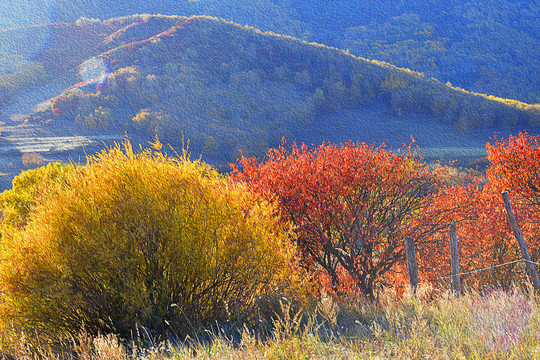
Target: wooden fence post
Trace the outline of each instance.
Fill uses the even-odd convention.
[[[418,276],[416,255],[414,239],[411,237],[405,237],[404,241],[405,243],[405,248],[409,281],[410,286],[413,293],[417,293],[416,292],[418,285]]]
[[[531,279],[535,288],[540,291],[540,281],[538,275],[534,266],[532,262],[525,242],[521,232],[516,221],[509,198],[508,193],[506,192],[501,193],[504,203],[504,205],[511,228],[520,248],[522,256],[526,263],[527,272]]]
[[[449,228],[449,240],[451,260],[451,282],[453,291],[458,295],[461,295],[460,276],[459,254],[458,250],[457,231],[455,221],[452,222]]]

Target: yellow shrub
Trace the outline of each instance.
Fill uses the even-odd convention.
[[[274,208],[256,198],[240,185],[232,185],[216,172],[203,164],[189,161],[186,155],[177,160],[149,150],[137,154],[133,152],[129,143],[125,141],[123,149],[117,146],[90,159],[89,165],[77,167],[63,178],[61,185],[52,186],[35,199],[23,227],[4,226],[0,249],[0,326],[10,327],[13,322],[18,329],[37,329],[42,339],[78,333],[83,327],[92,333],[115,332],[125,337],[135,334],[138,327],[146,327],[157,333],[185,331],[194,326],[207,324],[237,316],[250,309],[256,298],[294,281],[297,272],[287,230],[277,219]]]
[[[15,177],[12,183],[12,188],[0,193],[0,214],[2,214],[2,224],[0,228],[0,232],[5,231],[6,227],[16,226],[20,227],[25,225],[27,217],[32,208],[35,204],[37,199],[48,187],[61,184],[63,177],[74,169],[74,166],[69,164],[50,163],[45,166],[35,169],[24,171]]]

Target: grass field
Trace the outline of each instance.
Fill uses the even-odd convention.
[[[540,323],[539,298],[529,291],[517,289],[493,290],[482,293],[471,291],[459,298],[448,292],[436,294],[432,289],[421,288],[416,296],[406,294],[401,298],[391,291],[382,294],[377,305],[360,302],[338,303],[329,298],[323,298],[308,309],[295,309],[285,300],[281,300],[281,309],[273,319],[260,317],[259,324],[220,324],[211,329],[199,330],[186,339],[171,335],[167,341],[155,341],[150,329],[141,329],[132,341],[125,341],[112,334],[93,337],[83,333],[62,346],[53,349],[34,340],[31,333],[21,335],[10,348],[3,351],[3,359],[222,359],[540,359]]]

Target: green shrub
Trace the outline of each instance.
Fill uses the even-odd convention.
[[[185,153],[180,159],[170,158],[160,152],[147,150],[138,154],[134,153],[129,143],[125,142],[124,147],[116,146],[90,159],[88,165],[77,167],[62,178],[61,184],[51,180],[43,184],[38,194],[25,200],[33,204],[27,211],[25,224],[10,227],[7,219],[3,219],[0,258],[0,333],[13,325],[20,330],[35,329],[42,339],[57,340],[62,337],[79,333],[83,327],[92,334],[115,332],[128,339],[140,327],[150,328],[155,334],[180,333],[248,313],[257,298],[278,291],[294,281],[297,274],[288,229],[280,224],[271,205],[256,198],[240,185],[234,185],[204,164],[190,161]]]

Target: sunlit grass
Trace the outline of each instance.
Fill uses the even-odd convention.
[[[8,359],[260,359],[385,359],[389,358],[412,359],[540,359],[540,313],[538,309],[538,297],[522,290],[496,290],[482,294],[472,291],[458,298],[448,292],[435,296],[427,289],[421,289],[415,297],[410,294],[399,297],[389,290],[381,296],[377,305],[360,302],[345,305],[328,298],[321,299],[317,305],[307,309],[296,309],[286,301],[282,301],[280,315],[270,320],[261,318],[258,324],[223,324],[182,339],[172,335],[167,341],[158,342],[153,339],[150,330],[143,329],[130,341],[123,341],[114,335],[101,335],[93,338],[84,333],[70,342],[55,349],[39,346],[39,342],[26,340],[33,334],[22,334],[2,355]]]

